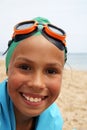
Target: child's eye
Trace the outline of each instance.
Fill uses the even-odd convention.
[[[55,74],[59,72],[55,69],[47,69],[47,73],[50,74]]]
[[[23,70],[31,70],[31,67],[28,65],[20,65],[19,68]]]

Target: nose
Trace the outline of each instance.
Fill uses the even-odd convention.
[[[33,75],[31,81],[30,80],[29,86],[30,86],[35,89],[37,90],[38,89],[42,90],[43,89],[46,87],[44,78],[44,74],[38,73],[37,73]]]

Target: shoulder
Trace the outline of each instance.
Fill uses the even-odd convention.
[[[7,80],[2,81],[4,82],[0,82],[0,102],[2,98],[3,99],[4,94],[5,96],[6,90],[6,86]]]
[[[7,90],[7,80],[4,80],[4,81],[0,83],[0,130],[7,130],[5,129],[10,130],[16,129],[15,128],[15,119],[13,106],[12,102],[9,97]]]
[[[53,117],[57,118],[56,117],[62,118],[61,115],[60,109],[59,108],[57,104],[55,103],[54,103],[49,107],[47,107],[49,108],[45,110],[42,114],[50,115],[49,116],[49,118],[55,118]]]
[[[38,121],[37,129],[35,130],[41,130],[39,129],[44,128],[42,130],[46,129],[49,130],[62,130],[63,123],[63,119],[62,118],[61,113],[57,105],[55,104],[57,103],[54,103],[40,115]]]
[[[4,81],[0,82],[0,90],[3,89],[3,88],[5,85],[7,81],[8,80],[2,80]]]

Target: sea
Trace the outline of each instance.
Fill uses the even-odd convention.
[[[73,69],[78,70],[87,71],[87,53],[68,53],[67,56],[67,61],[65,65],[65,68]],[[5,56],[2,56],[2,52],[0,52],[0,59],[5,59]]]
[[[67,61],[65,65],[65,68],[68,68],[78,70],[87,71],[87,53],[68,53],[67,56]]]

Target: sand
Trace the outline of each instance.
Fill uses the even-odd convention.
[[[56,101],[60,108],[64,121],[64,123],[63,130],[87,130],[87,71],[80,71],[68,69],[64,69],[63,78],[62,86],[61,88],[61,92],[57,100]],[[5,71],[4,61],[2,60],[0,60],[0,82],[4,80],[6,76]]]

